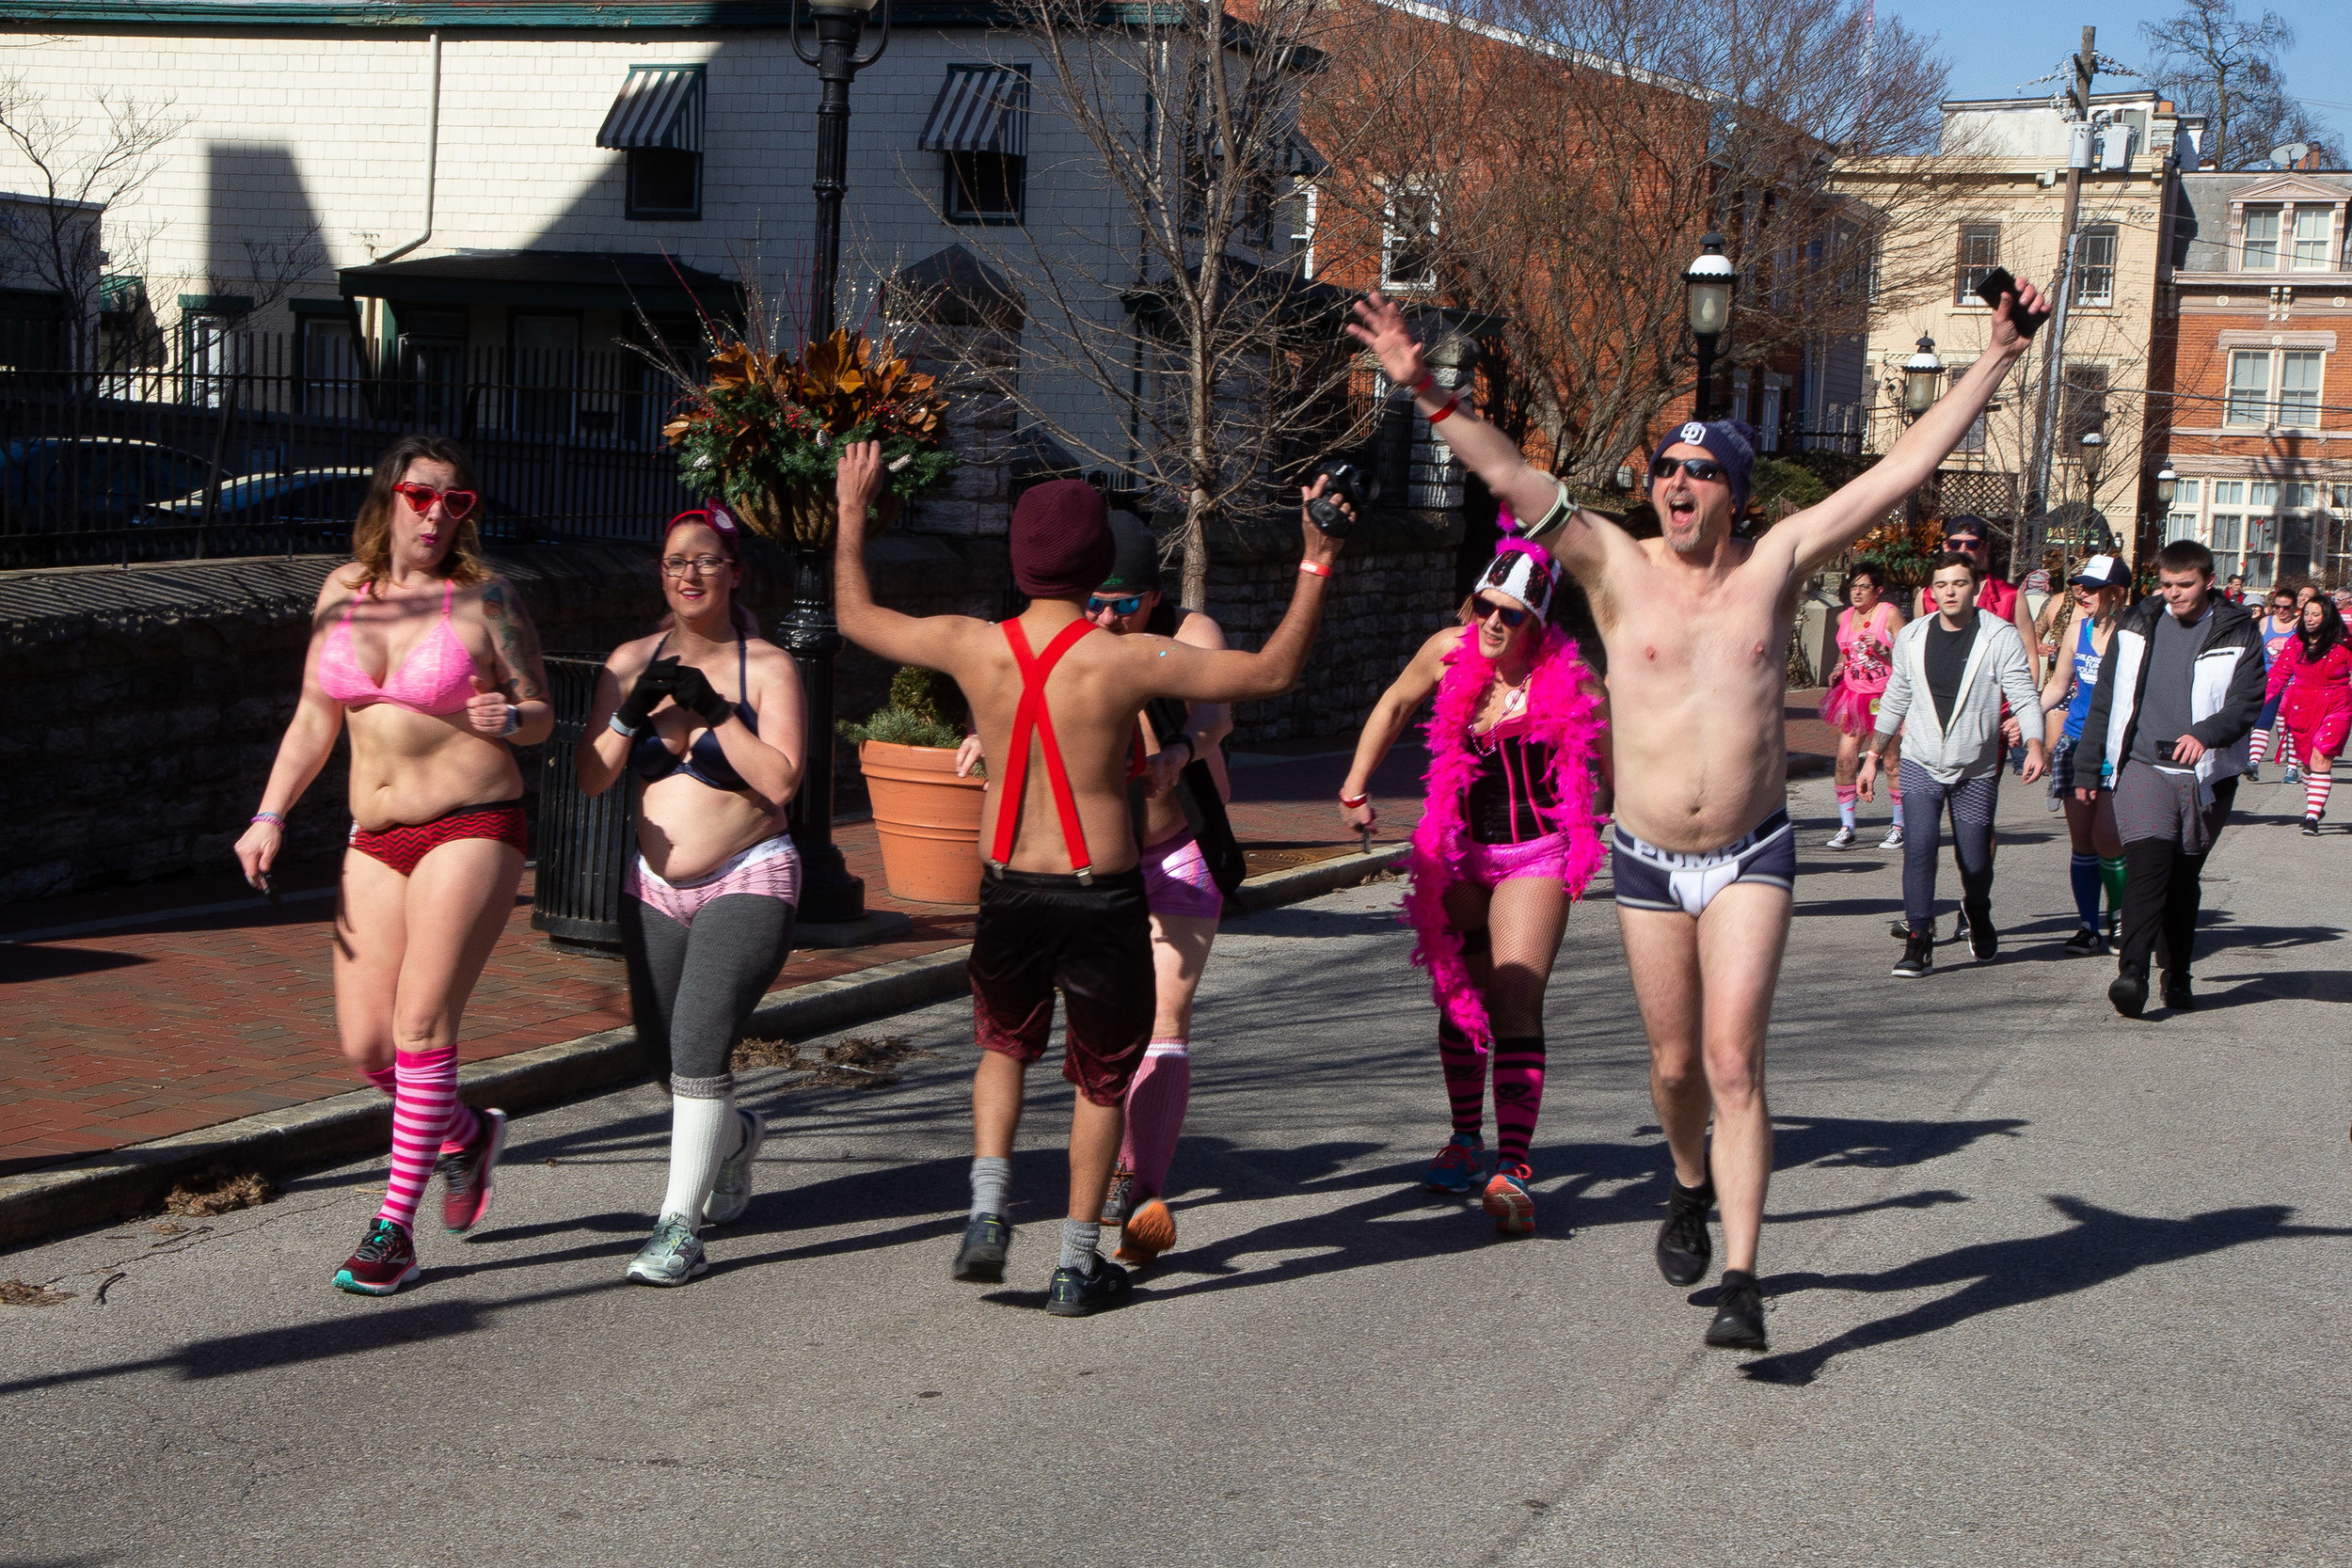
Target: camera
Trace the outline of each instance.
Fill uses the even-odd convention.
[[[1316,475],[1329,479],[1325,493],[1307,501],[1308,516],[1321,531],[1334,538],[1344,538],[1349,527],[1349,518],[1337,502],[1343,500],[1360,516],[1379,496],[1379,481],[1345,459],[1330,459],[1320,465],[1307,483],[1311,489]]]

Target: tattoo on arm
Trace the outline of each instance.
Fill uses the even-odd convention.
[[[527,610],[501,578],[493,578],[483,590],[482,608],[501,663],[505,666],[507,679],[501,683],[509,699],[516,703],[546,699],[540,644]]]

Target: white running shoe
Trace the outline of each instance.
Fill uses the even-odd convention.
[[[1904,843],[1903,831],[1899,821],[1891,825],[1888,832],[1879,845],[1880,849],[1894,849],[1902,847]]]
[[[1823,847],[1834,850],[1842,850],[1851,848],[1856,841],[1856,833],[1854,828],[1849,825],[1840,827],[1838,831],[1824,842]]]
[[[721,1163],[711,1193],[705,1205],[705,1218],[709,1224],[723,1225],[740,1217],[753,1196],[753,1164],[764,1141],[764,1118],[757,1113],[738,1107],[736,1113],[741,1124],[741,1141],[737,1151]]]

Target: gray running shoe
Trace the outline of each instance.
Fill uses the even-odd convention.
[[[721,1163],[711,1193],[706,1202],[704,1212],[707,1222],[723,1226],[741,1216],[753,1195],[753,1164],[764,1140],[764,1118],[757,1113],[739,1108],[736,1113],[742,1122],[742,1140],[738,1151]]]
[[[679,1215],[663,1215],[650,1238],[627,1269],[627,1277],[634,1282],[665,1287],[681,1285],[707,1272],[708,1265],[702,1243]]]
[[[1103,1226],[1122,1227],[1134,1203],[1134,1174],[1122,1168],[1115,1170],[1107,1189],[1101,1218]]]

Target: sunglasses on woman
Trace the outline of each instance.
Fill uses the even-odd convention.
[[[1517,629],[1524,624],[1530,613],[1528,610],[1509,606],[1483,597],[1473,600],[1473,618],[1481,622],[1496,618],[1506,629]]]
[[[1660,455],[1650,466],[1651,478],[1663,479],[1670,476],[1678,468],[1693,480],[1702,482],[1720,481],[1725,479],[1725,469],[1719,464],[1708,458],[1675,458]]]
[[[447,515],[453,520],[461,520],[472,511],[479,499],[477,492],[465,489],[440,489],[418,482],[402,482],[393,486],[394,492],[405,499],[415,514],[421,516],[428,513],[437,499],[441,503]]]
[[[1089,617],[1102,613],[1106,609],[1118,617],[1123,617],[1136,613],[1141,603],[1141,594],[1114,598],[1089,596],[1087,612]]]

